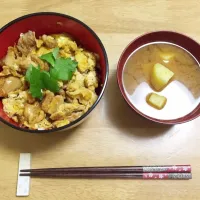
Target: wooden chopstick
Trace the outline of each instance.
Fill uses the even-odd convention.
[[[119,166],[99,167],[77,167],[57,168],[50,168],[30,169],[24,169],[19,171],[22,172],[66,172],[70,173],[75,172],[94,173],[98,172],[99,173],[124,173],[122,172],[130,173],[128,172],[135,173],[142,173],[153,172],[180,173],[190,173],[191,171],[191,165],[161,165],[159,166]]]
[[[55,172],[41,172],[39,171],[37,172],[21,173],[20,176],[27,176],[43,178],[94,178],[114,178],[114,179],[118,178],[137,179],[172,179],[187,180],[192,179],[192,174],[190,173],[82,173],[84,172],[75,173]]]

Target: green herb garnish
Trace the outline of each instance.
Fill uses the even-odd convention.
[[[73,74],[75,71],[78,63],[77,62],[70,59],[71,58],[64,59],[66,58],[58,58],[60,59],[56,59],[55,63],[54,68],[51,68],[50,71],[51,76],[58,80],[64,80],[62,81],[70,80],[72,78]]]
[[[41,72],[43,83],[45,88],[53,92],[58,92],[59,90],[59,86],[57,80],[56,80],[52,77],[50,76],[49,72],[43,71]]]
[[[54,48],[52,53],[55,60],[56,59],[57,59],[59,51],[59,48],[57,47],[55,48]]]
[[[31,73],[33,65],[29,65],[29,66],[26,72],[26,76],[25,77],[26,81],[30,82],[31,77]]]
[[[50,72],[40,70],[40,66],[36,67],[32,66],[31,64],[26,72],[25,80],[26,79],[30,84],[30,93],[31,93],[33,97],[41,99],[43,95],[42,93],[42,89],[47,89],[55,93],[59,91],[59,87],[58,82],[60,80],[69,80],[72,78],[73,74],[75,71],[78,64],[77,62],[69,58],[58,58],[59,48],[55,48],[52,52],[42,55],[40,58],[50,64]]]
[[[55,62],[55,60],[52,52],[45,54],[40,57],[41,59],[47,62],[52,66],[54,66]]]
[[[55,61],[57,58],[59,52],[59,48],[57,47],[58,48],[54,48],[52,52],[45,54],[40,57],[41,59],[47,62],[53,67],[54,67]]]
[[[38,98],[42,98],[42,90],[44,87],[44,86],[41,73],[40,69],[35,67],[32,65],[30,65],[26,73],[26,80],[28,80],[30,84],[30,91],[33,97]]]

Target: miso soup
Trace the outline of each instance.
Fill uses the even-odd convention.
[[[163,42],[157,42],[153,43],[147,44],[139,48],[130,55],[125,64],[123,71],[123,82],[126,93],[129,99],[138,110],[143,113],[154,118],[166,120],[170,119],[174,119],[185,116],[191,112],[199,104],[200,100],[200,69],[199,64],[193,55],[186,50],[181,47],[174,44]],[[172,79],[169,83],[162,91],[158,92],[154,90],[150,83],[151,72],[153,67],[156,63],[160,63],[166,67],[174,73],[174,75]],[[160,95],[167,97],[167,103],[162,110],[156,110],[148,105],[146,102],[146,96],[151,92],[156,92]]]

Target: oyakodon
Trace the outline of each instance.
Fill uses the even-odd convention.
[[[45,130],[66,125],[80,117],[82,115],[93,105],[97,98],[96,89],[98,86],[97,67],[98,57],[95,53],[88,51],[77,45],[77,43],[69,36],[65,34],[43,35],[36,39],[34,32],[28,31],[27,33],[21,34],[17,44],[12,47],[9,47],[6,55],[1,61],[2,70],[0,73],[0,97],[2,97],[3,108],[7,115],[22,126],[32,129]],[[64,65],[67,61],[68,65]],[[55,83],[50,85],[49,83]]]

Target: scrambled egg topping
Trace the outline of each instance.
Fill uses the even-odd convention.
[[[84,49],[79,47],[75,41],[69,36],[65,34],[43,35],[37,39],[34,32],[28,31],[27,33],[21,34],[17,44],[13,47],[9,47],[6,55],[0,62],[3,70],[0,73],[0,97],[2,98],[3,108],[6,114],[15,121],[19,123],[22,127],[26,127],[30,129],[35,129],[42,130],[51,129],[55,127],[61,127],[68,124],[81,116],[93,105],[97,98],[97,95],[95,91],[98,86],[98,79],[96,69],[97,55]],[[41,70],[49,71],[49,64],[39,58],[42,55],[51,52],[55,47],[59,47],[59,56],[76,60],[78,62],[78,66],[70,81],[59,81],[60,91],[55,94],[47,90],[42,91],[44,95],[42,100],[36,99],[32,97],[29,91],[29,84],[25,79],[26,71],[31,63],[34,67],[40,65]]]

